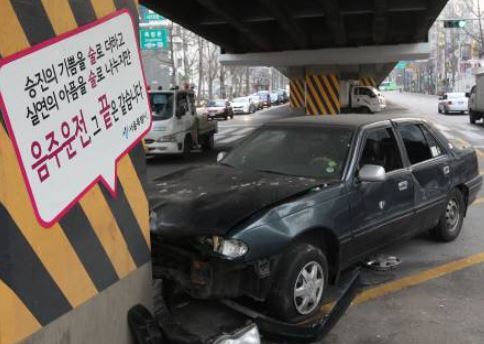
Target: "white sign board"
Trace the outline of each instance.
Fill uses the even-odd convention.
[[[14,144],[31,199],[40,223],[47,227],[53,224],[93,186],[99,181],[103,182],[114,196],[116,192],[116,162],[134,147],[151,126],[151,115],[134,26],[129,12],[124,10],[88,25],[0,61],[0,103],[8,131]]]

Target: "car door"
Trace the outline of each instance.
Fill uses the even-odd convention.
[[[177,110],[182,111],[182,116],[177,120],[178,126],[178,131],[184,135],[189,132],[191,133],[193,129],[193,124],[194,120],[190,109],[188,97],[186,92],[179,92],[177,95]]]
[[[411,235],[414,209],[414,185],[411,173],[405,166],[401,150],[392,127],[389,123],[383,127],[368,129],[362,140],[361,151],[356,170],[350,199],[353,228],[353,234],[352,247],[355,257],[362,258],[377,249],[403,237]],[[383,166],[386,171],[386,180],[382,182],[360,182],[357,177],[358,169],[366,164]]]
[[[419,221],[420,230],[428,229],[435,225],[442,212],[444,209],[451,184],[451,170],[449,162],[449,156],[447,151],[432,134],[423,123],[401,122],[397,124],[397,131],[403,142],[408,160],[411,166],[411,171],[415,184],[415,198],[416,214]]]
[[[354,108],[358,108],[362,106],[363,105],[362,98],[361,89],[363,88],[358,87],[354,87],[352,91],[352,107]]]

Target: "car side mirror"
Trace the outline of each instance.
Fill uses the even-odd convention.
[[[362,182],[384,182],[386,179],[386,173],[385,168],[379,165],[367,164],[366,164],[359,170],[358,175],[358,179]]]
[[[466,92],[465,95],[465,97],[470,98],[470,92]]]
[[[228,152],[222,151],[218,153],[217,158],[217,163],[218,163],[224,159],[226,157],[227,153]]]

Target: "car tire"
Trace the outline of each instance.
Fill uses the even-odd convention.
[[[469,113],[469,120],[471,124],[476,124],[476,118],[473,112],[471,110]]]
[[[461,231],[466,207],[465,201],[462,192],[458,189],[451,190],[451,192],[447,200],[446,205],[437,225],[429,231],[434,240],[444,242],[450,242],[455,240],[459,235]]]
[[[449,113],[449,112],[444,106],[444,111],[442,112],[446,115],[450,114]]]
[[[188,134],[185,138],[183,146],[182,158],[187,159],[190,157],[192,148],[193,148],[193,142],[190,136]]]
[[[319,248],[307,243],[300,243],[292,246],[288,249],[281,259],[279,263],[272,289],[268,297],[267,302],[270,313],[274,316],[284,321],[293,322],[299,322],[309,318],[319,311],[323,303],[328,281],[328,265],[327,260],[324,254]],[[311,285],[306,284],[309,282],[303,278],[308,274],[313,275],[314,270],[316,278],[310,277]],[[310,294],[297,296],[295,292],[304,293],[305,291]],[[306,290],[302,289],[306,285]],[[305,306],[303,302],[307,302]]]
[[[211,135],[207,135],[203,137],[201,144],[202,151],[209,152],[207,151],[212,151],[214,148],[214,136],[212,133]]]
[[[440,106],[438,106],[438,113],[441,114],[442,114],[442,110]]]

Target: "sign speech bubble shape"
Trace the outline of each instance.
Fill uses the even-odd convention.
[[[116,165],[118,160],[132,149],[151,128],[151,111],[133,21],[127,10],[122,10],[100,20],[52,39],[0,61],[0,105],[8,131],[13,142],[23,175],[38,221],[45,227],[49,227],[55,223],[92,187],[100,180],[114,197],[116,193]]]

